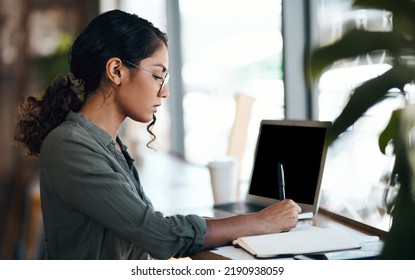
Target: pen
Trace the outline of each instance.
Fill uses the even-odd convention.
[[[277,173],[278,175],[278,180],[279,196],[280,200],[284,200],[286,198],[285,195],[285,184],[284,171],[282,163],[278,163],[278,169]]]

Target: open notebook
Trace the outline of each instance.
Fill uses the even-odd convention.
[[[233,244],[242,248],[257,258],[267,258],[319,253],[345,250],[356,249],[361,247],[358,241],[346,232],[337,228],[321,228],[312,226],[307,228],[303,228],[299,230],[294,230],[287,232],[254,236],[242,237],[233,241]]]
[[[286,198],[293,199],[303,210],[298,219],[311,218],[317,213],[320,195],[320,188],[327,151],[326,138],[327,129],[331,126],[330,122],[306,120],[262,120],[259,132],[248,194],[245,201],[225,204],[215,205],[215,211],[219,216],[224,213],[239,214],[257,211],[265,207],[280,201],[278,185],[277,167],[279,163],[283,164],[284,170]]]

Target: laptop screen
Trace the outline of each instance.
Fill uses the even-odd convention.
[[[308,121],[286,121],[288,120],[276,121],[264,120],[261,124],[257,145],[249,192],[250,195],[280,200],[278,185],[278,163],[282,164],[284,169],[285,185],[285,191],[286,197],[294,200],[295,202],[308,205],[316,204],[318,199],[322,174],[325,160],[326,152],[325,138],[330,122]]]

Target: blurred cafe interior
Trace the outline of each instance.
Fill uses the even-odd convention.
[[[303,77],[303,54],[313,46],[322,46],[338,39],[346,25],[352,23],[367,28],[375,25],[386,30],[390,29],[390,14],[351,9],[351,0],[255,0],[212,0],[206,1],[171,0],[0,0],[0,249],[1,259],[44,259],[42,219],[38,181],[37,158],[25,156],[21,148],[13,144],[15,107],[26,95],[41,92],[53,79],[57,73],[68,72],[68,51],[75,36],[98,14],[111,9],[121,9],[147,19],[168,34],[171,78],[169,85],[170,95],[158,113],[158,121],[154,129],[157,136],[157,152],[149,151],[145,146],[149,136],[144,125],[126,120],[121,133],[135,159],[148,195],[160,209],[167,212],[172,209],[176,194],[187,192],[179,186],[174,170],[163,164],[163,155],[171,155],[193,165],[198,183],[203,191],[196,189],[187,193],[194,196],[193,204],[212,204],[209,186],[208,177],[206,165],[211,159],[228,155],[232,144],[230,135],[238,135],[239,176],[241,197],[249,180],[259,123],[263,119],[311,119],[332,121],[342,109],[353,86],[386,71],[389,66],[380,58],[367,56],[341,67],[334,67],[324,74],[315,88],[308,86]],[[377,136],[387,121],[390,112],[401,105],[402,100],[394,99],[376,107],[363,118],[347,138],[329,151],[322,187],[321,206],[337,214],[385,231],[390,228],[390,218],[385,200],[387,189],[385,175],[390,169],[391,159],[376,150]],[[240,119],[243,124],[240,132],[231,130]],[[166,176],[160,175],[160,170],[166,171]]]

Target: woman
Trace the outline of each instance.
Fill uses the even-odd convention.
[[[16,140],[23,143],[31,155],[39,156],[41,197],[46,246],[46,256],[50,259],[137,259],[181,257],[193,255],[199,251],[228,242],[240,236],[277,232],[289,230],[296,225],[300,208],[292,200],[285,200],[258,213],[222,219],[206,219],[196,215],[179,215],[166,217],[156,211],[142,189],[136,169],[126,147],[118,136],[119,129],[126,117],[138,122],[149,123],[148,130],[155,140],[151,129],[155,121],[154,115],[161,104],[162,99],[168,97],[168,55],[166,35],[143,18],[117,10],[102,14],[94,19],[76,39],[71,50],[70,63],[71,73],[58,75],[41,97],[28,97],[19,109]]]

